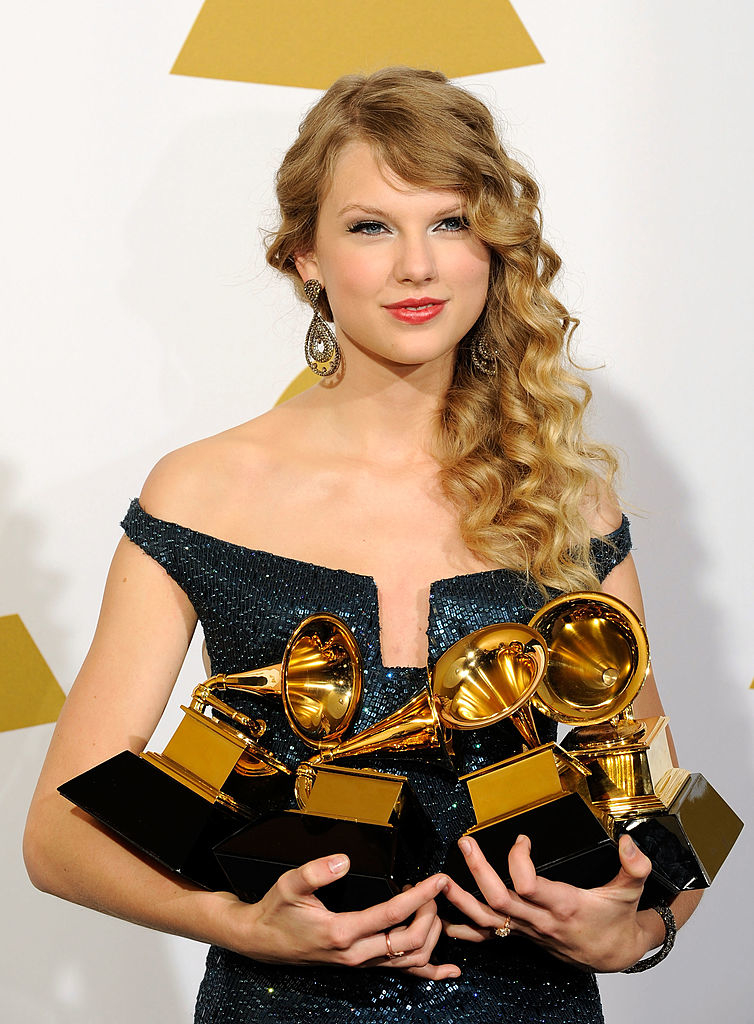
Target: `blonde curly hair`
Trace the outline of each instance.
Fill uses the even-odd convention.
[[[458,509],[461,532],[467,547],[492,564],[525,571],[540,587],[566,591],[599,588],[590,557],[591,530],[585,516],[611,483],[618,466],[614,452],[584,436],[584,416],[592,391],[576,372],[569,352],[576,322],[550,289],[562,261],[542,236],[538,186],[522,165],[505,152],[486,104],[436,72],[395,66],[366,76],[349,75],[338,80],[306,115],[276,177],[281,226],[268,237],[267,261],[291,278],[303,297],[294,256],[314,249],[319,204],[330,183],[337,157],[348,141],[367,141],[377,158],[411,186],[453,190],[461,195],[470,229],[490,248],[491,270],[486,308],[478,324],[460,343],[453,379],[441,411],[436,451],[445,492]],[[471,353],[473,331],[482,331],[495,360],[489,376],[475,369]],[[333,318],[323,295],[322,314]]]

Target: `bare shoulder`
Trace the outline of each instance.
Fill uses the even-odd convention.
[[[599,479],[594,479],[583,496],[581,507],[581,513],[594,536],[604,536],[618,529],[622,522],[622,512],[615,493],[605,482]]]
[[[145,510],[159,518],[186,525],[212,534],[222,527],[223,510],[236,506],[270,488],[295,456],[295,440],[297,435],[296,412],[281,406],[245,423],[209,437],[196,441],[167,454],[157,463],[147,478],[141,492],[140,501]]]

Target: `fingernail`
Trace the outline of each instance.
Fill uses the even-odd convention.
[[[449,880],[446,876],[443,875],[438,877],[435,884],[435,888],[438,893],[446,888]]]
[[[461,838],[458,843],[460,849],[463,854],[469,854],[472,848],[470,841],[466,838]]]
[[[531,844],[529,838],[523,834],[519,834],[516,840],[516,844],[522,844],[526,845],[530,848]]]
[[[349,862],[348,858],[343,855],[338,855],[330,859],[328,863],[330,869],[333,874],[342,874],[348,866]]]
[[[460,970],[456,970],[448,973],[448,978],[452,978],[454,979],[460,977],[461,973]]]

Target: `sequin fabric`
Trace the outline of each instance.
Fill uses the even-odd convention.
[[[326,1020],[330,1023],[418,1024],[422,1022],[524,1024],[598,1024],[604,1020],[594,976],[568,967],[524,939],[513,937],[476,944],[445,941],[438,955],[462,968],[461,978],[438,982],[425,981],[396,971],[289,967],[263,964],[212,946],[197,1001],[195,1024],[289,1024]],[[127,536],[162,566],[188,595],[202,624],[214,673],[230,673],[280,662],[289,635],[303,618],[323,610],[341,616],[354,632],[364,658],[363,698],[352,732],[358,732],[400,707],[426,683],[425,669],[385,667],[380,654],[378,592],[372,578],[239,546],[148,515],[135,499],[122,524]],[[430,665],[457,639],[493,622],[528,622],[544,599],[519,571],[496,569],[437,581],[431,586],[428,631]],[[405,773],[435,828],[434,855],[425,870],[428,875],[441,866],[446,848],[474,822],[465,787],[443,771],[414,757],[390,761],[387,770]],[[459,775],[519,752],[516,729],[506,722],[460,736]],[[264,743],[293,768],[310,754],[291,731],[280,708],[244,696],[233,701],[241,710],[261,714],[269,723]],[[592,541],[593,564],[600,579],[625,558],[632,544],[627,519],[607,539]],[[555,738],[555,724],[540,716],[537,722],[543,742]]]

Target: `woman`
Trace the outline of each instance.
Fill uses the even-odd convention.
[[[366,693],[356,731],[404,703],[421,685],[423,669],[455,640],[490,621],[527,621],[550,592],[602,587],[643,614],[627,529],[609,490],[615,459],[581,433],[589,389],[568,368],[567,345],[573,323],[549,288],[560,261],[540,235],[537,185],[502,149],[487,107],[436,73],[391,68],[366,78],[341,78],[309,113],[277,176],[282,225],[269,243],[268,262],[293,279],[315,308],[306,355],[322,383],[257,419],[173,453],[157,464],[124,521],[125,536],[115,553],[94,642],[59,720],[30,814],[25,847],[30,876],[39,887],[113,915],[213,944],[197,1007],[196,1021],[403,1020],[600,1021],[602,1017],[592,970],[623,970],[664,941],[665,924],[654,910],[636,911],[649,862],[627,839],[621,840],[621,873],[603,889],[584,891],[536,877],[525,836],[510,851],[510,893],[472,841],[462,845],[485,900],[476,900],[438,870],[446,848],[471,822],[464,792],[416,760],[402,764],[439,834],[427,878],[385,904],[352,914],[330,914],[314,894],[350,866],[340,851],[285,874],[258,904],[244,904],[228,893],[201,892],[122,847],[56,793],[58,784],[125,748],[141,751],[164,709],[197,622],[201,619],[214,672],[232,672],[279,660],[286,640],[301,618],[320,610],[348,620],[364,653]],[[515,734],[504,725],[472,734],[463,754],[465,771],[516,752]],[[276,710],[265,712],[274,751],[295,766],[307,755]],[[467,925],[443,924],[434,901],[441,892],[466,914]],[[640,714],[659,713],[659,698],[650,680],[636,703]],[[681,922],[694,900],[688,897],[673,904]],[[553,738],[554,726],[542,722],[543,738]]]

